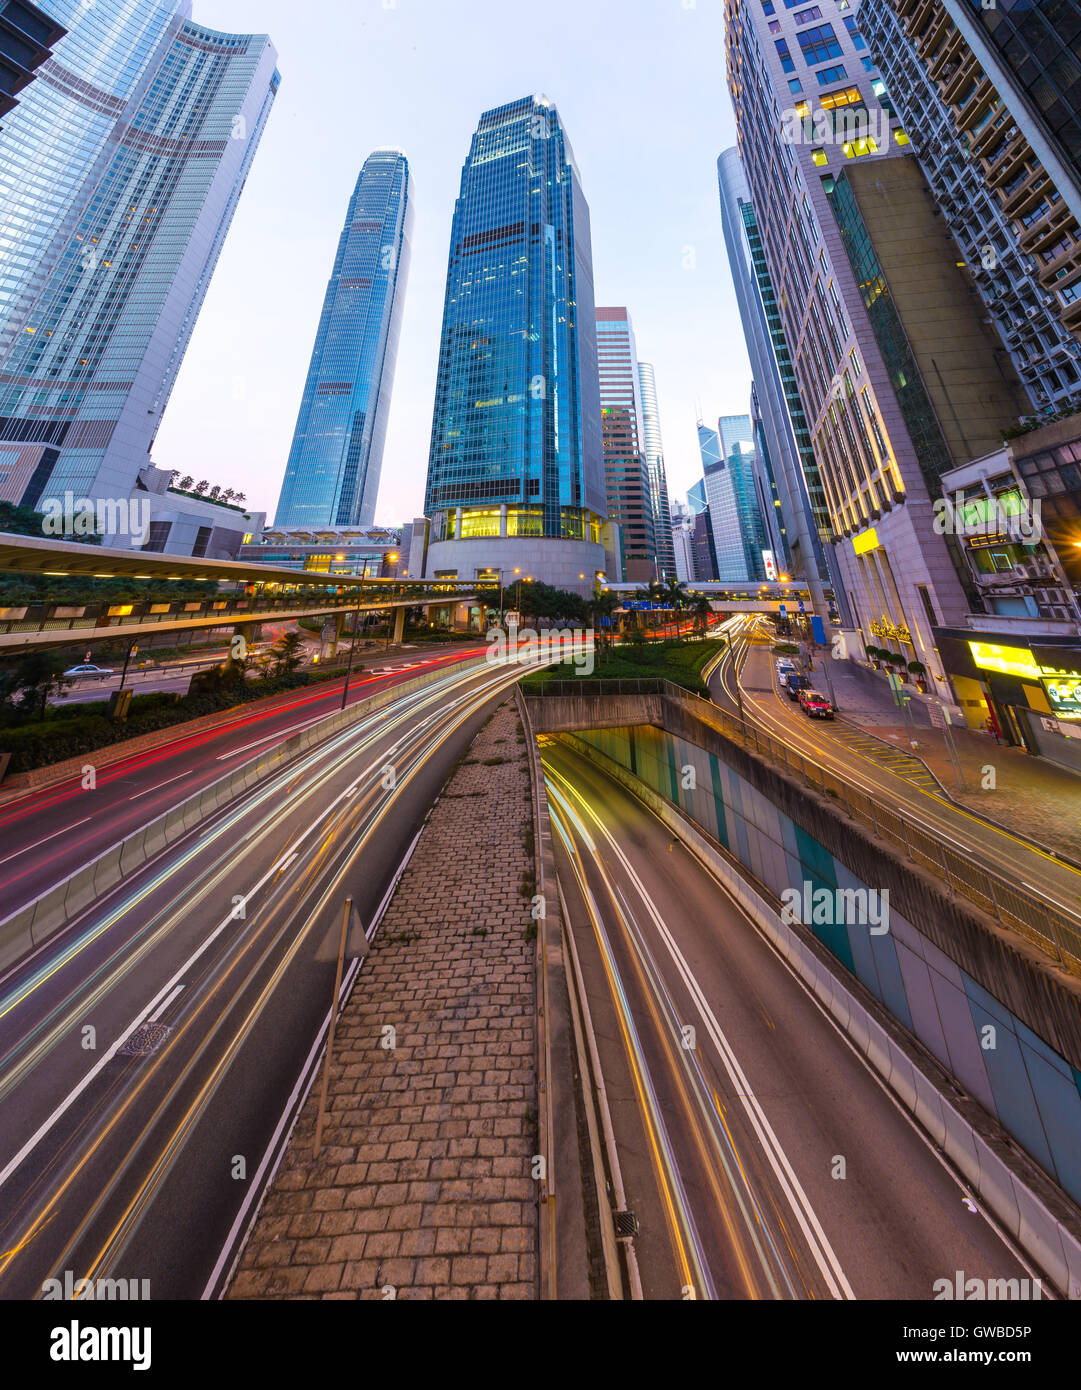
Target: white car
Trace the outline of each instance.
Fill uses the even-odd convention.
[[[110,668],[102,668],[92,664],[81,664],[64,671],[64,676],[69,678],[92,677],[104,679],[113,675],[114,671]]]

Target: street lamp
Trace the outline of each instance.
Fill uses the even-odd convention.
[[[503,627],[503,591],[504,587],[503,574],[504,572],[502,568],[487,567],[484,572],[487,574],[497,573],[499,577],[499,626]]]
[[[360,597],[353,615],[352,631],[348,662],[342,697],[341,710],[345,709],[346,705],[354,653],[355,643],[360,612]],[[358,589],[358,593],[362,594],[362,586]]]

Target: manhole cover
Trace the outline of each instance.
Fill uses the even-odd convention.
[[[167,1037],[171,1030],[169,1026],[159,1023],[146,1023],[135,1029],[118,1052],[118,1056],[145,1056],[153,1054]]]

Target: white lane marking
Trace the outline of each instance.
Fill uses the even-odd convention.
[[[36,849],[42,844],[61,835],[67,834],[76,827],[88,822],[93,817],[87,817],[52,834],[37,840],[33,844],[13,853],[0,861],[0,865],[6,863],[32,850]]]
[[[609,844],[650,915],[681,978],[699,1009],[703,1021],[759,1140],[760,1146],[776,1177],[803,1232],[809,1248],[834,1297],[855,1298],[840,1262],[787,1156],[698,983],[673,936],[660,916],[651,897],[617,842],[583,796],[561,778]]]
[[[281,860],[276,866],[276,870],[283,871],[286,869],[299,857],[298,853],[294,851]]]
[[[281,739],[332,716],[326,714],[322,714],[315,717],[275,732],[252,742],[217,756],[216,760],[221,761],[235,756],[240,753],[247,751],[273,739]]]
[[[148,1022],[157,1022],[161,1016],[180,993],[184,990],[185,986],[181,984],[175,988],[149,1018]]]
[[[130,800],[137,799],[172,783],[190,774],[188,772],[184,772],[172,778],[166,780],[128,798]]]

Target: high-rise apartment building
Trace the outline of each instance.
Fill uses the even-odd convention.
[[[971,280],[943,233],[904,129],[880,99],[881,82],[861,31],[857,5],[795,8],[785,0],[726,0],[726,45],[729,87],[736,110],[738,147],[821,481],[832,543],[856,626],[863,638],[924,661],[940,695],[949,693],[933,636],[936,625],[965,623],[972,593],[968,571],[951,538],[936,532],[932,510],[942,472],[997,445],[1003,428],[1024,408],[1024,395],[1000,342],[983,320]]]
[[[880,96],[900,117],[934,198],[1035,407],[1054,410],[1081,398],[1081,177],[1063,160],[1052,157],[1045,167],[1037,149],[1053,150],[1040,116],[1012,81],[1012,69],[984,43],[984,65],[950,14],[956,8],[937,0],[887,0],[862,11],[861,24],[881,75]],[[1052,111],[1064,57],[1038,88]],[[1061,112],[1060,134],[1081,127],[1081,116]],[[1049,15],[1029,10],[1033,24],[1055,30]],[[1002,27],[1004,11],[977,11]],[[1081,33],[1081,6],[1075,6],[1074,45]],[[1081,93],[1081,59],[1069,58],[1079,75],[1073,89]],[[1070,6],[1057,7],[1060,26]]]
[[[323,306],[275,520],[278,528],[373,525],[397,354],[410,255],[415,198],[408,162],[401,150],[379,148],[365,161],[349,204]]]
[[[647,462],[644,450],[643,414],[635,337],[626,307],[596,308],[597,349],[608,518],[620,527],[622,554],[622,581],[646,584],[659,577],[657,537]]]
[[[670,504],[670,530],[673,560],[673,574],[676,579],[685,583],[692,581],[696,578],[694,560],[694,535],[695,513],[689,503],[682,503],[677,500]]]
[[[0,140],[0,352],[0,496],[38,506],[46,496],[126,499],[136,486],[182,360],[278,87],[275,52],[266,36],[220,33],[190,20],[189,0],[55,0],[54,11],[69,32],[8,115]]]
[[[34,80],[35,72],[51,55],[51,51],[66,32],[65,28],[43,10],[28,0],[0,0],[0,119],[18,104],[19,93]]]
[[[492,571],[515,572],[587,594],[605,571],[604,535],[606,506],[589,215],[573,153],[556,109],[546,98],[535,95],[486,112],[481,118],[464,167],[453,219],[425,504],[432,531],[425,573],[470,578]]]
[[[657,541],[657,558],[660,575],[664,579],[677,577],[676,559],[671,528],[669,524],[670,509],[654,366],[649,363],[639,362],[638,370],[641,406],[642,443],[646,458],[651,504]]]

